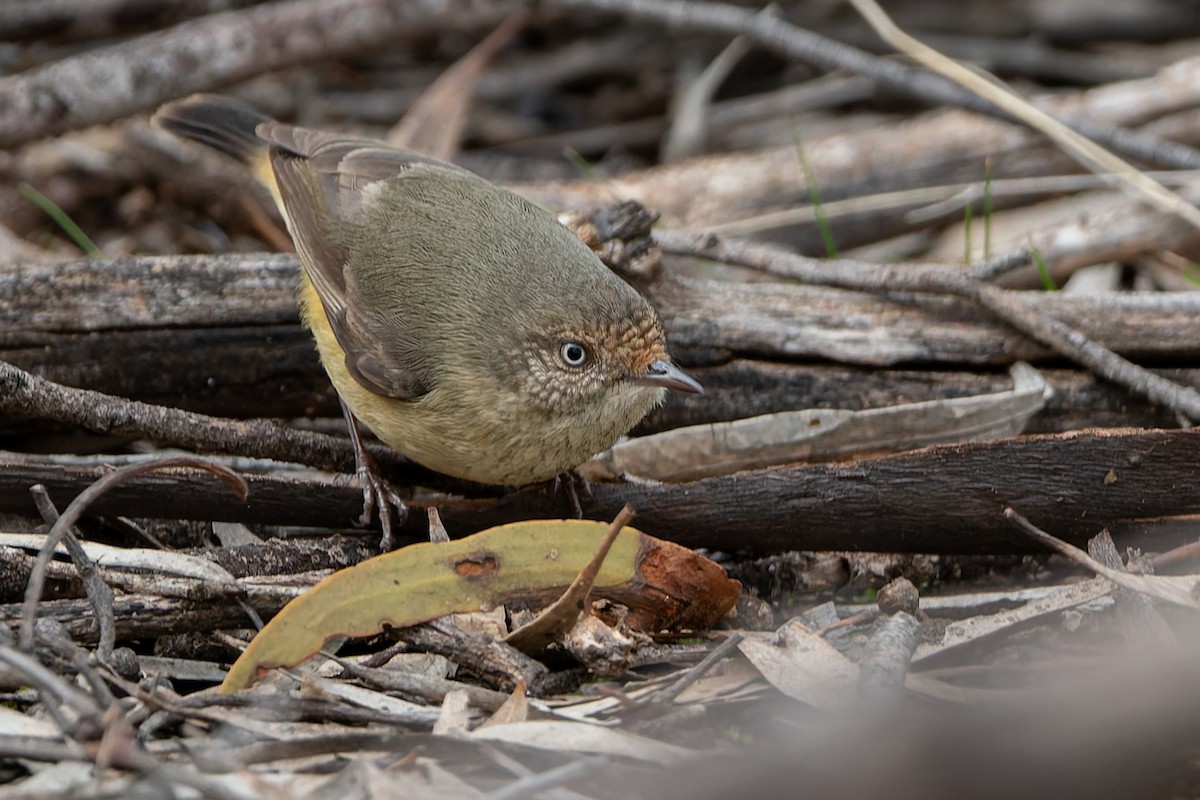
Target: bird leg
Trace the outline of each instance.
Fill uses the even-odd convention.
[[[590,483],[583,475],[573,469],[562,473],[551,480],[552,489],[556,492],[561,491],[568,503],[574,518],[583,519],[583,509],[581,497],[585,497],[589,501],[594,499]]]
[[[364,526],[370,525],[373,512],[377,510],[382,532],[380,547],[382,552],[389,552],[396,546],[392,522],[392,508],[396,510],[397,526],[402,525],[408,517],[408,507],[392,487],[381,475],[376,464],[363,444],[357,420],[339,395],[339,402],[347,424],[355,454],[356,474],[363,491],[363,512],[358,523]]]

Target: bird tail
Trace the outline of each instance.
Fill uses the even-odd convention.
[[[181,136],[210,146],[246,164],[254,166],[266,152],[267,143],[256,134],[257,126],[274,120],[234,98],[207,94],[199,94],[161,106],[152,119],[156,126]]]

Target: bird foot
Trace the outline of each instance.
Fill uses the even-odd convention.
[[[407,519],[408,507],[395,490],[381,475],[376,464],[363,444],[356,419],[339,397],[350,434],[355,456],[357,479],[363,491],[363,511],[358,521],[364,527],[368,526],[377,512],[382,533],[380,547],[382,552],[390,552],[396,545],[393,523],[393,508],[396,513],[396,527],[402,526]]]
[[[583,518],[583,507],[581,498],[586,498],[590,503],[594,498],[590,483],[585,477],[575,470],[569,470],[553,478],[550,482],[551,490],[556,493],[561,492],[567,501],[574,518],[579,519]]]
[[[393,509],[395,513],[395,527],[401,527],[408,517],[408,507],[395,490],[379,473],[372,459],[364,450],[365,461],[360,461],[356,469],[356,476],[363,493],[363,511],[358,521],[364,527],[369,525],[377,512],[382,533],[380,547],[382,552],[388,552],[395,548],[396,542],[393,524]]]

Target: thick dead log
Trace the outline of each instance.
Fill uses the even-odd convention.
[[[1078,544],[1107,526],[1121,545],[1130,544],[1146,519],[1200,513],[1200,497],[1192,490],[1200,481],[1200,430],[1133,430],[1125,429],[1023,437],[987,442],[932,447],[901,454],[835,464],[795,465],[741,473],[682,484],[597,484],[585,514],[590,518],[610,520],[627,502],[639,512],[634,524],[642,531],[693,547],[762,553],[800,549],[982,554],[1035,552],[1039,549],[1001,516],[1009,504],[1044,529]],[[361,492],[353,485],[317,478],[247,476],[251,487],[248,502],[237,502],[215,478],[180,472],[155,472],[115,488],[91,508],[96,514],[235,521],[344,528],[361,513]],[[0,462],[0,512],[34,515],[27,487],[42,482],[60,508],[101,474],[101,468],[64,466],[26,460]],[[562,517],[563,499],[536,489],[495,499],[453,500],[437,503],[448,529],[456,536],[517,519]],[[1142,537],[1136,543],[1148,549],[1165,549],[1175,542]],[[412,514],[408,529],[419,538],[418,514]]]
[[[297,324],[293,296],[296,265],[292,256],[257,255],[236,257],[148,258],[14,267],[0,273],[0,359],[63,384],[163,405],[234,418],[338,415],[336,401],[315,357],[310,335]],[[709,390],[703,397],[675,397],[641,428],[641,432],[806,407],[857,409],[998,390],[1008,382],[1003,370],[961,368],[978,362],[1005,364],[1019,356],[1045,355],[1043,350],[960,299],[913,294],[904,302],[852,292],[786,283],[733,284],[670,278],[649,288],[668,321],[675,348]],[[1048,310],[1135,355],[1189,365],[1200,348],[1200,330],[1187,322],[1200,312],[1200,294],[1125,294],[1086,298],[1038,293],[1029,296]],[[1051,431],[1104,426],[1170,427],[1176,420],[1163,409],[1076,370],[1051,370],[1045,375],[1057,393],[1030,430]],[[769,359],[933,363],[936,370],[887,370],[815,363],[772,363]],[[46,430],[12,418],[0,422],[6,446],[22,448],[21,436]],[[1183,369],[1163,373],[1188,385],[1200,386],[1200,371]],[[762,356],[764,360],[727,360],[740,351]]]
[[[257,327],[112,331],[97,335],[44,334],[36,338],[43,346],[0,347],[0,360],[62,384],[194,412],[241,419],[263,417],[289,419],[310,416],[337,417],[340,413],[335,395],[317,359],[309,333],[295,324]],[[635,431],[641,433],[807,407],[860,409],[1002,391],[1012,384],[1005,371],[878,369],[837,365],[797,364],[740,359],[723,364],[690,368],[706,389],[704,396],[673,395]],[[1171,427],[1177,419],[1167,410],[1078,370],[1050,369],[1041,371],[1055,392],[1044,410],[1032,420],[1027,432],[1054,432],[1090,427]],[[9,449],[26,449],[25,437],[41,436],[54,425],[26,419],[0,419],[0,438]],[[1163,376],[1200,389],[1200,370],[1160,370]]]
[[[880,365],[915,363],[1002,365],[1049,356],[1046,348],[1020,335],[969,302],[955,297],[915,294],[880,297],[864,293],[775,281],[746,283],[685,278],[670,271],[644,290],[661,311],[676,348],[719,354],[714,361],[736,354]],[[293,283],[298,267],[293,256],[259,255],[239,257],[167,257],[11,267],[0,273],[0,347],[44,348],[48,342],[37,338],[46,333],[87,333],[129,329],[165,329],[272,325],[296,319]],[[1123,355],[1163,362],[1194,359],[1200,354],[1200,328],[1191,323],[1200,315],[1200,293],[1126,293],[1084,296],[1032,291],[1028,303]]]

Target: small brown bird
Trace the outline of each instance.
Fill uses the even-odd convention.
[[[595,254],[545,210],[458,167],[374,141],[281,124],[232,99],[200,95],[162,107],[154,119],[161,127],[216,148],[250,165],[274,193],[304,266],[300,297],[304,322],[313,330],[322,364],[346,407],[387,445],[422,465],[451,476],[484,483],[515,486],[552,479],[614,443],[663,400],[666,389],[700,393],[700,385],[671,362],[658,315],[643,297],[601,263]]]

